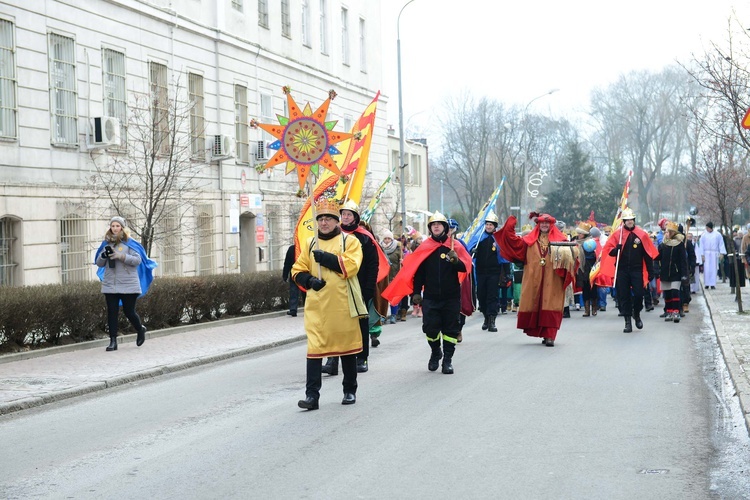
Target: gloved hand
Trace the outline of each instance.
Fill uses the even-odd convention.
[[[317,261],[320,265],[337,272],[342,272],[339,264],[338,258],[335,254],[321,250],[312,250],[313,256],[316,263]]]
[[[309,289],[307,290],[311,289],[315,291],[319,291],[326,285],[326,281],[322,279],[314,277],[312,277],[308,280],[306,288]]]
[[[453,264],[454,264],[458,262],[458,257],[456,251],[452,250],[451,250],[447,253],[447,257],[449,261]]]
[[[617,251],[621,251],[623,247],[623,245],[621,244],[617,244],[615,248]]]
[[[416,293],[412,295],[412,304],[417,305],[421,304],[423,299],[422,298],[421,294],[417,293]]]

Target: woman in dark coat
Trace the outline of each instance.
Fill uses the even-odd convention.
[[[680,288],[683,282],[688,283],[688,276],[687,255],[684,235],[679,233],[677,224],[673,222],[668,222],[663,240],[658,249],[659,253],[661,286],[664,296],[666,312],[665,321],[679,322],[681,309]]]

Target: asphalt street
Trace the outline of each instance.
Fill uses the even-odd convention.
[[[382,346],[372,350],[369,373],[361,374],[357,405],[341,406],[341,376],[324,378],[320,411],[299,411],[295,402],[304,396],[304,342],[295,342],[181,370],[163,370],[167,375],[136,378],[112,388],[31,407],[0,417],[0,441],[6,451],[0,459],[2,498],[143,498],[204,498],[260,496],[274,498],[676,498],[744,498],[749,489],[747,466],[750,460],[744,421],[703,297],[696,297],[692,311],[680,324],[664,323],[655,311],[644,315],[645,330],[625,334],[613,308],[595,318],[582,318],[580,311],[564,322],[556,347],[549,348],[517,331],[513,314],[499,317],[499,333],[481,332],[479,317],[470,319],[454,360],[455,375],[427,372],[429,351],[416,318],[384,328]],[[263,335],[287,330],[289,339],[299,334],[303,319],[278,316],[224,327],[211,335]],[[168,351],[161,342],[177,342],[182,334],[149,339],[140,349],[126,342],[117,353],[104,353],[103,347],[88,351],[89,359],[132,363],[154,351]],[[0,364],[3,381],[13,363]],[[30,363],[55,359],[48,356],[22,361]]]

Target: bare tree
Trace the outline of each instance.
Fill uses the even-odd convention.
[[[653,215],[649,194],[670,158],[681,157],[683,140],[677,136],[684,132],[680,125],[682,96],[686,93],[687,77],[682,69],[670,67],[658,73],[634,72],[621,76],[619,80],[606,89],[598,89],[592,92],[591,113],[597,124],[600,135],[605,141],[604,151],[608,154],[608,164],[619,161],[633,169],[633,181],[638,201],[638,210],[648,220]]]
[[[207,181],[199,175],[205,166],[205,143],[197,147],[192,143],[196,138],[204,135],[202,130],[194,130],[191,138],[191,110],[194,104],[186,99],[178,79],[173,87],[174,95],[157,88],[151,94],[132,93],[127,127],[126,142],[123,150],[103,153],[94,149],[91,154],[96,170],[93,187],[95,191],[103,192],[116,213],[128,216],[130,229],[139,239],[150,256],[155,243],[177,233],[186,234],[182,222],[184,216],[194,205]],[[192,123],[193,128],[204,125]],[[172,223],[166,224],[166,219],[172,219]]]

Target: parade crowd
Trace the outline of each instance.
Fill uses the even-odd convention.
[[[616,227],[602,226],[591,220],[569,227],[549,214],[530,213],[530,222],[517,229],[518,221],[511,215],[502,226],[494,212],[485,216],[483,233],[468,247],[461,237],[459,224],[436,211],[428,220],[426,237],[411,229],[397,238],[387,229],[377,238],[368,224],[361,220],[358,206],[350,200],[341,206],[326,198],[315,203],[316,235],[301,243],[298,254],[293,246],[289,247],[282,277],[290,284],[290,316],[296,317],[300,294],[306,296],[304,322],[308,341],[306,394],[297,406],[309,410],[318,409],[323,374],[338,375],[339,361],[343,371],[343,405],[356,403],[357,374],[369,371],[369,349],[380,346],[383,327],[412,317],[420,319],[429,349],[427,369],[453,375],[456,346],[462,342],[465,319],[477,310],[483,315],[482,330],[497,332],[496,316],[515,312],[519,329],[548,347],[554,347],[563,318],[569,318],[572,310],[582,311],[582,316],[594,318],[614,303],[627,333],[644,328],[641,312],[663,304],[660,318],[676,323],[689,312],[690,297],[700,291],[700,273],[705,288],[714,288],[718,279],[729,279],[731,287],[744,287],[750,259],[750,237],[736,227],[733,234],[734,247],[727,253],[723,237],[710,220],[697,238],[690,231],[696,221],[690,217],[684,224],[663,219],[658,222],[659,231],[650,233],[637,225],[635,213],[629,208],[622,210]],[[735,280],[734,259],[737,255],[740,272]]]

